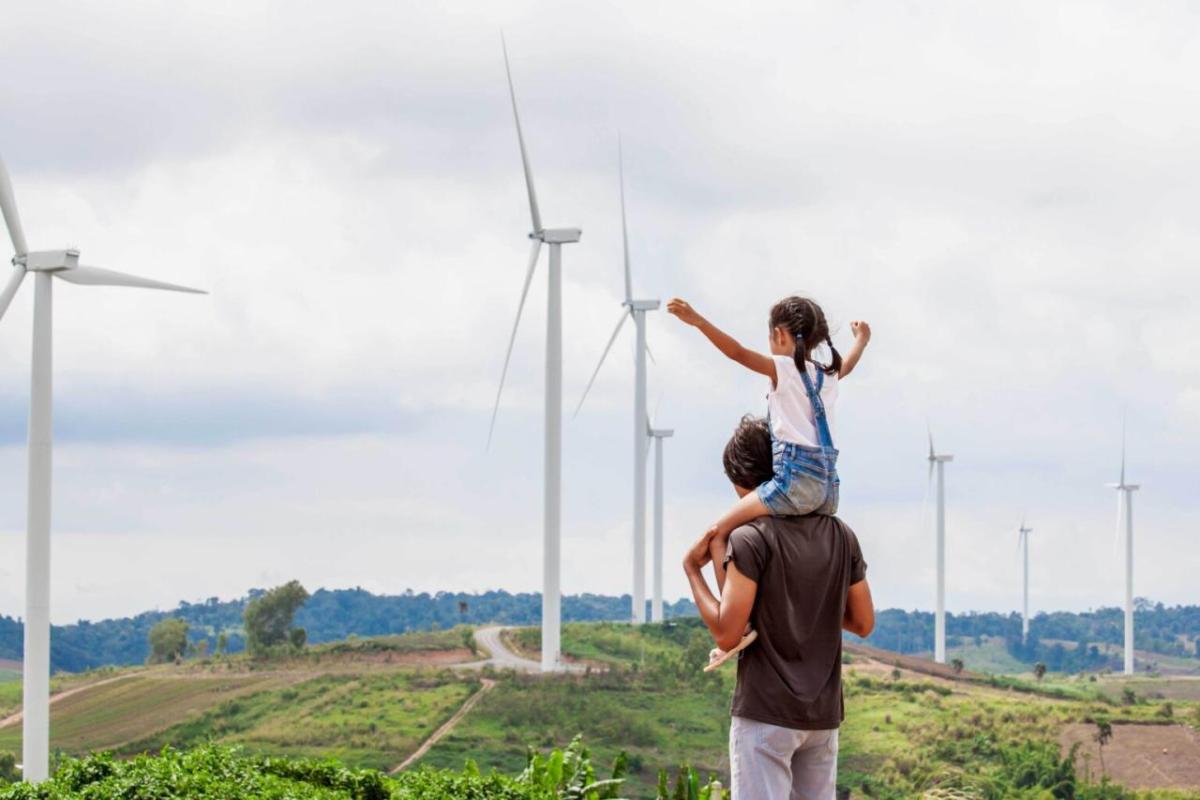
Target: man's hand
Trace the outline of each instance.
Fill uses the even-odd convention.
[[[715,525],[707,530],[688,550],[685,554],[683,565],[685,572],[692,570],[699,571],[711,560],[710,546],[712,538],[717,534],[718,530]]]
[[[705,319],[691,307],[689,303],[679,298],[672,298],[667,305],[667,311],[679,319],[686,324],[698,327]]]
[[[871,329],[868,323],[862,320],[853,320],[850,324],[852,334],[856,340],[861,341],[864,345],[870,340],[871,334]]]

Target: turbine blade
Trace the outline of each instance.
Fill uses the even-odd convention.
[[[628,303],[632,301],[632,290],[631,269],[627,229],[623,169],[623,155],[620,137],[618,139],[620,196],[623,250],[625,301]]]
[[[540,253],[541,241],[536,238],[533,243],[521,293],[516,316],[508,344],[489,428],[488,441],[489,448],[492,437],[501,397],[519,324]]]
[[[206,291],[141,277],[101,268],[86,266],[80,266],[75,268],[55,271],[53,275],[66,281],[80,285],[103,286],[119,286],[154,289],[200,294],[207,294]]]
[[[9,175],[2,159],[0,159],[0,210],[4,218],[16,254],[22,255],[28,252],[28,247],[23,232]]]
[[[543,230],[533,179],[531,167],[520,122],[514,86],[507,52],[506,43],[502,34],[502,46],[508,83],[525,179],[529,201],[531,215],[534,233],[539,233]]]
[[[647,344],[645,348],[646,353],[652,363],[657,367],[657,362],[649,345]]]
[[[26,271],[24,267],[16,264],[8,282],[0,293],[0,318],[2,318],[14,297],[25,275]]]
[[[623,308],[617,324],[604,349],[596,368],[592,374],[577,406],[573,416],[577,416],[591,388],[625,321],[631,315],[628,310]]]

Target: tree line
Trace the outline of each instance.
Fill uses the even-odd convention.
[[[1120,654],[1116,651],[1105,652],[1101,645],[1124,646],[1124,612],[1120,608],[1106,607],[1084,612],[1053,612],[1037,614],[1031,618],[1029,637],[1024,641],[1021,632],[1021,616],[1017,613],[986,613],[946,614],[947,644],[951,647],[969,643],[982,644],[984,638],[994,637],[1002,639],[1009,654],[1026,664],[1043,663],[1052,671],[1077,671],[1120,667]],[[1200,606],[1167,606],[1140,598],[1135,601],[1134,624],[1136,649],[1163,655],[1200,659],[1197,642],[1200,637]],[[867,644],[901,653],[932,652],[934,645],[934,613],[888,609],[877,613],[875,629]]]
[[[456,625],[494,623],[528,626],[540,622],[541,596],[537,593],[511,593],[503,591],[418,593],[410,590],[398,595],[380,595],[358,588],[315,591],[295,612],[294,627],[304,631],[306,642],[319,643],[344,640],[348,635],[373,636],[448,628]],[[247,630],[243,617],[249,605],[268,591],[254,588],[243,598],[223,601],[215,597],[196,603],[182,602],[171,611],[149,611],[130,617],[53,626],[51,636],[51,661],[54,671],[76,672],[108,665],[142,664],[151,659],[150,629],[169,618],[186,623],[186,644],[181,644],[177,624],[172,644],[185,655],[191,653],[240,652],[247,649]],[[562,605],[563,621],[606,621],[627,619],[631,597],[582,594],[564,596]],[[23,649],[23,624],[15,618],[0,615],[0,658],[21,660]],[[664,614],[670,618],[696,615],[692,601],[682,600],[664,604]],[[159,635],[171,633],[170,627]]]
[[[296,607],[294,625],[311,644],[340,640],[350,635],[375,636],[485,623],[531,625],[540,622],[541,600],[539,593],[510,593],[505,591],[378,594],[358,588],[332,590],[320,589]],[[172,632],[175,649],[187,653],[241,652],[248,647],[244,615],[249,605],[268,591],[254,588],[244,597],[224,602],[214,597],[198,603],[182,602],[172,611],[152,611],[129,617],[53,627],[51,656],[53,669],[74,672],[107,665],[140,664],[151,658],[150,630],[168,618],[186,623],[183,645],[178,627]],[[987,637],[1002,637],[1010,654],[1025,664],[1044,663],[1053,671],[1074,671],[1118,666],[1116,653],[1105,654],[1097,644],[1123,644],[1123,612],[1118,608],[1101,608],[1089,612],[1045,612],[1032,618],[1030,640],[1022,643],[1020,615],[1013,613],[947,614],[947,635],[950,646]],[[1139,599],[1134,613],[1137,649],[1172,656],[1197,657],[1196,642],[1200,632],[1200,606],[1166,606]],[[903,654],[933,650],[933,613],[888,609],[877,613],[876,629],[866,643]],[[627,619],[630,597],[584,594],[564,596],[562,608],[564,621],[617,621]],[[0,615],[0,658],[21,659],[23,630],[19,620]],[[663,605],[667,618],[696,616],[694,603],[687,599]]]

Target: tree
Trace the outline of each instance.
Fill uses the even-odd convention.
[[[1034,672],[1035,676],[1039,682],[1043,679],[1047,671],[1046,663],[1038,662],[1034,668]]]
[[[243,615],[248,650],[252,656],[258,657],[270,654],[272,650],[287,646],[297,649],[302,648],[306,639],[305,630],[292,627],[295,614],[310,596],[307,591],[298,581],[294,580],[265,592],[248,603]]]
[[[215,654],[222,654],[226,652],[228,647],[228,638],[226,632],[220,632],[217,637]]]
[[[0,785],[6,782],[16,783],[21,779],[20,771],[16,765],[16,757],[10,753],[0,753]]]
[[[952,669],[957,676],[962,673],[964,669],[964,663],[961,658],[954,658],[951,662]]]
[[[1098,743],[1100,759],[1102,767],[1102,776],[1106,776],[1106,769],[1103,754],[1103,748],[1112,739],[1113,731],[1111,723],[1105,719],[1096,721],[1097,731],[1093,738]]]
[[[189,624],[185,621],[177,618],[168,618],[159,622],[151,628],[148,636],[151,652],[148,659],[149,663],[166,663],[176,661],[181,658],[187,649]]]

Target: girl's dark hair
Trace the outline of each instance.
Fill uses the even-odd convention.
[[[811,360],[811,353],[823,343],[828,345],[831,355],[831,362],[827,365],[816,364],[828,374],[839,374],[842,364],[842,358],[833,344],[825,316],[819,305],[811,299],[795,296],[790,296],[781,300],[772,307],[769,319],[771,329],[778,327],[788,331],[795,340],[794,360],[798,369],[802,372],[806,369],[805,362]]]
[[[726,476],[736,486],[746,489],[752,489],[773,478],[773,462],[771,436],[766,420],[760,417],[747,415],[742,418],[723,451],[723,465]]]

